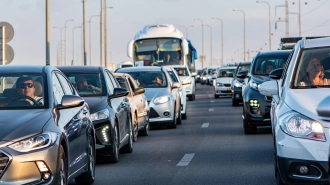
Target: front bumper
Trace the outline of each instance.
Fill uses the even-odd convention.
[[[232,90],[232,99],[242,102],[243,101],[242,94],[242,87],[234,87]]]
[[[105,155],[112,154],[114,151],[112,143],[113,143],[112,138],[111,136],[115,133],[113,133],[112,125],[109,119],[102,119],[104,120],[99,120],[93,121],[94,127],[95,128],[96,142],[95,146],[97,155]]]
[[[215,89],[215,93],[214,91],[215,95],[231,95],[231,87],[220,86],[216,86]]]
[[[167,102],[162,104],[155,105],[152,101],[150,101],[149,106],[150,110],[149,117],[149,123],[152,124],[169,124],[173,122],[174,118],[174,103],[171,99]]]

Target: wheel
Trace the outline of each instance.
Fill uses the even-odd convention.
[[[244,108],[243,109],[243,115],[244,113],[243,124],[244,132],[246,135],[249,134],[256,134],[257,132],[257,128],[255,127],[250,127],[247,120],[245,115]]]
[[[196,100],[195,99],[195,94],[193,94],[192,97],[192,101]]]
[[[141,130],[139,134],[141,134],[143,136],[148,136],[149,135],[150,125],[149,120],[146,120],[146,124],[142,130]]]
[[[239,102],[237,100],[233,99],[232,100],[232,106],[238,106],[239,104]]]
[[[187,113],[185,113],[180,116],[182,116],[182,120],[183,118],[184,120],[187,119]]]
[[[114,127],[113,142],[113,151],[115,151],[111,154],[109,162],[110,161],[112,163],[117,163],[119,159],[119,142],[117,125],[115,122]]]
[[[133,124],[132,129],[133,127],[133,141],[136,142],[138,138],[138,119],[136,113],[134,117],[135,118]]]
[[[276,179],[277,185],[285,185],[285,182],[284,184],[281,178],[280,173],[278,171],[278,167],[276,166],[277,171],[276,175]]]
[[[129,117],[129,125],[128,123],[129,127],[129,138],[127,144],[123,146],[123,148],[121,150],[122,152],[127,153],[132,153],[133,151],[133,135],[132,124],[130,116]]]
[[[58,184],[64,185],[68,184],[67,179],[68,181],[67,174],[68,176],[67,169],[67,159],[63,146],[61,145],[59,150],[60,150],[59,158],[58,162],[57,166],[58,165],[59,172],[58,173]]]
[[[214,93],[214,97],[215,99],[219,98],[219,96],[215,94]]]
[[[177,120],[177,124],[180,125],[181,125],[182,121],[181,108],[179,108],[179,111]]]
[[[173,121],[171,125],[171,128],[176,128],[177,126],[177,121],[176,114],[175,107],[174,105],[174,110]]]
[[[192,96],[188,96],[188,100],[191,101],[193,101],[193,97]]]
[[[86,184],[92,184],[95,180],[95,146],[93,141],[93,137],[90,135],[89,136],[88,156],[88,168],[87,172],[86,172],[75,178],[76,183],[79,184],[83,185]]]

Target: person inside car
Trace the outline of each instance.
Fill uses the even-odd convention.
[[[78,90],[79,93],[79,91],[90,90],[100,92],[102,92],[102,89],[100,88],[87,83],[87,81],[85,77],[81,75],[77,76],[76,75],[75,80],[76,86]]]
[[[155,80],[153,82],[158,86],[163,86],[163,80],[162,79],[158,74],[155,78]]]
[[[180,76],[184,76],[183,71],[184,70],[180,69],[178,71],[178,75]]]
[[[43,98],[35,95],[36,91],[36,89],[35,85],[39,84],[39,88],[41,88],[41,85],[37,82],[36,82],[30,77],[21,77],[17,79],[16,83],[16,87],[17,93],[21,96],[25,96],[29,97],[33,99],[39,104],[43,104]],[[32,105],[36,104],[31,100],[32,99],[27,98],[21,98],[28,102]]]
[[[305,66],[302,66],[306,73],[302,79],[302,80],[300,83],[301,86],[310,86],[325,85],[329,85],[328,83],[328,79],[326,78],[324,78],[324,68],[321,63],[319,58],[315,57],[311,57],[304,65]]]
[[[226,71],[222,71],[222,77],[227,77],[227,72]]]
[[[264,74],[268,74],[275,69],[274,68],[274,67],[272,63],[270,62],[266,62],[268,63],[265,63],[264,67],[263,70],[264,68],[263,72]]]

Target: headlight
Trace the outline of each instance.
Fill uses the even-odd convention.
[[[223,86],[223,84],[221,83],[217,83],[217,86]]]
[[[206,77],[209,79],[211,79],[211,76]]]
[[[195,76],[198,78],[200,78],[200,75]]]
[[[22,140],[8,146],[10,148],[19,152],[28,152],[39,149],[48,147],[49,146],[55,143],[55,142],[57,138],[57,133],[51,132],[47,132],[40,134],[27,139]]]
[[[206,80],[208,78],[204,77],[203,76],[203,80]]]
[[[157,105],[158,104],[162,104],[168,102],[170,98],[167,96],[160,96],[162,97],[155,98],[153,101],[153,103]]]
[[[90,119],[93,121],[98,120],[105,119],[109,118],[109,113],[108,109],[103,109],[105,110],[102,110],[92,114],[90,114]]]
[[[244,83],[243,81],[242,83],[237,80],[233,80],[235,81],[233,83],[235,87],[242,87]]]
[[[255,90],[258,90],[258,87],[261,85],[256,82],[252,80],[250,82],[250,87]]]
[[[293,111],[290,112],[280,117],[280,128],[287,134],[296,137],[307,139],[322,141],[326,141],[325,135],[324,133],[323,126],[318,122],[298,113]]]

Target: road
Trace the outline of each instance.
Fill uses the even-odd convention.
[[[187,120],[183,120],[182,125],[178,125],[177,129],[170,129],[159,127],[152,129],[149,136],[142,136],[138,137],[138,141],[134,143],[134,151],[130,154],[121,154],[119,157],[119,162],[115,164],[97,164],[95,185],[116,184],[114,185],[143,184],[166,184],[181,185],[185,184],[194,185],[218,184],[225,185],[271,185],[276,183],[273,166],[273,148],[270,127],[259,128],[257,135],[244,135],[242,124],[242,106],[234,107],[231,106],[231,97],[214,99],[213,90],[212,86],[197,84],[196,89],[196,101],[187,101]]]

